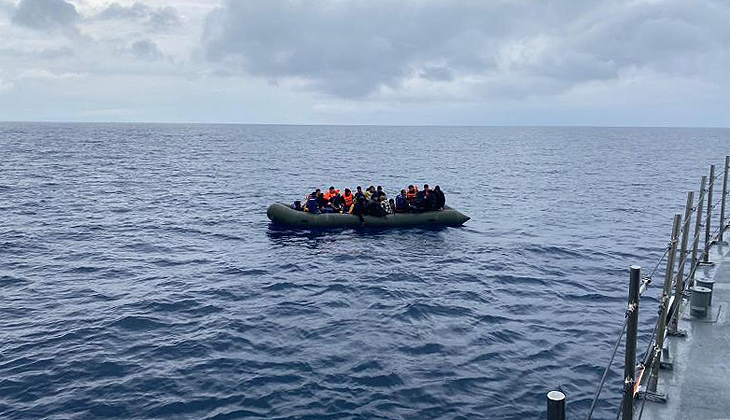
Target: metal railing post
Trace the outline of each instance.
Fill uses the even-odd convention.
[[[639,313],[639,295],[641,267],[633,265],[630,268],[630,279],[627,312],[627,328],[625,357],[624,376],[624,397],[622,411],[622,420],[632,420],[633,416],[634,393],[636,360],[636,347]]]
[[[690,287],[693,286],[695,276],[696,268],[699,262],[697,257],[699,237],[701,230],[702,212],[705,193],[705,187],[707,180],[707,176],[703,176],[700,187],[697,205],[695,209],[697,215],[694,232],[691,272],[692,274],[690,281]]]
[[[654,351],[655,355],[652,364],[649,381],[647,389],[651,394],[651,400],[666,401],[666,396],[658,393],[657,388],[659,371],[664,340],[666,329],[666,321],[668,310],[668,305],[671,293],[672,280],[674,276],[674,262],[681,219],[681,214],[675,214],[672,230],[669,253],[667,259],[664,285],[661,300],[661,308],[657,328]]]
[[[722,196],[721,203],[720,226],[720,231],[718,241],[723,242],[724,231],[726,227],[726,199],[728,192],[727,193],[728,175],[728,171],[730,167],[730,156],[726,156],[725,159],[724,171]]]
[[[671,313],[671,322],[669,328],[669,335],[684,335],[678,330],[679,312],[684,290],[684,272],[688,254],[687,250],[690,228],[690,223],[692,216],[692,208],[694,196],[693,190],[687,193],[687,198],[684,217],[682,224],[682,235],[676,279],[674,298]]]
[[[713,203],[712,201],[713,197],[713,193],[715,177],[715,165],[710,165],[710,171],[708,187],[707,204],[707,210],[705,226],[705,245],[703,253],[703,264],[709,264],[709,253],[711,242],[711,227]]]
[[[565,420],[566,405],[565,396],[564,392],[556,391],[550,391],[547,395],[547,420]]]

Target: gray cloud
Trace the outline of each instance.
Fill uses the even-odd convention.
[[[38,52],[37,54],[39,58],[47,59],[51,59],[64,58],[71,57],[75,55],[75,51],[71,48],[66,46],[60,46],[62,47],[46,48]]]
[[[0,12],[14,12],[15,8],[15,3],[9,0],[0,0]]]
[[[670,0],[659,2],[618,0],[614,2],[557,0],[549,2],[526,0],[485,2],[476,0],[446,1],[327,0],[315,2],[291,0],[227,0],[207,17],[203,38],[204,51],[208,60],[226,69],[273,80],[286,79],[303,80],[313,89],[350,99],[372,95],[382,88],[399,90],[407,81],[419,78],[427,82],[444,81],[458,83],[469,79],[487,95],[495,94],[518,97],[531,94],[553,94],[563,92],[581,83],[615,80],[628,69],[643,68],[662,73],[670,72],[688,77],[705,76],[728,62],[730,6],[726,0],[710,0],[700,3],[688,0]]]
[[[472,1],[454,3],[443,1],[418,2],[364,1],[358,0],[345,2],[329,1],[310,3],[285,0],[263,1],[225,1],[222,7],[209,15],[204,32],[204,43],[208,59],[221,62],[232,61],[250,74],[272,78],[289,77],[304,78],[317,88],[343,96],[364,96],[381,86],[397,87],[403,79],[413,72],[413,67],[430,61],[445,62],[447,67],[473,66],[490,67],[494,64],[484,52],[489,43],[489,35],[514,30],[490,17],[488,11],[495,7]],[[514,7],[505,2],[504,8],[507,13],[515,13]],[[470,13],[477,8],[481,13]]]
[[[446,67],[438,66],[432,66],[424,69],[420,76],[422,78],[432,81],[450,81],[454,79],[452,71]]]
[[[15,59],[21,59],[41,62],[46,60],[67,59],[74,57],[76,53],[72,48],[65,46],[61,46],[57,47],[51,47],[34,50],[14,48],[0,48],[0,57],[5,56]]]
[[[131,45],[130,51],[136,58],[146,60],[157,60],[163,58],[164,56],[160,51],[155,43],[148,39],[143,39],[135,42]]]
[[[125,6],[118,3],[112,3],[95,17],[99,19],[124,19],[140,21],[155,29],[163,29],[175,26],[180,24],[180,18],[176,9],[172,7],[155,8],[143,3],[137,2],[130,6]]]
[[[18,25],[41,30],[72,27],[80,17],[74,5],[63,0],[21,0],[16,9],[12,17],[12,22]]]

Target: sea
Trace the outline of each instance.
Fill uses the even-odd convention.
[[[730,145],[730,128],[473,127],[309,126],[267,125],[0,123],[0,419],[533,419],[545,416],[547,391],[561,390],[566,394],[568,418],[585,418],[623,323],[630,265],[641,265],[648,276],[668,246],[673,215],[683,212],[687,191],[696,190],[712,163],[721,169]],[[472,218],[462,228],[310,231],[275,228],[266,217],[271,202],[291,203],[317,188],[381,185],[391,197],[408,184],[441,186],[448,204]],[[620,349],[593,418],[614,419],[620,403],[623,353]],[[658,266],[653,284],[641,300],[640,356],[655,322],[663,266]]]

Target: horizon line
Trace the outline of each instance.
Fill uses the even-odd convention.
[[[436,128],[553,128],[656,128],[679,129],[730,129],[730,125],[726,126],[699,125],[695,126],[647,125],[593,125],[571,124],[545,124],[541,125],[525,124],[486,125],[468,124],[398,124],[354,123],[296,123],[274,122],[190,122],[168,121],[88,121],[34,120],[0,120],[0,124],[86,124],[123,124],[170,125],[238,125],[261,126],[331,126],[338,127],[413,127]]]

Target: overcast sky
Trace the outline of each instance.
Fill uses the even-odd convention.
[[[0,120],[391,124],[520,125],[595,125],[730,126],[730,0],[210,0],[134,1],[66,0],[0,0]]]

